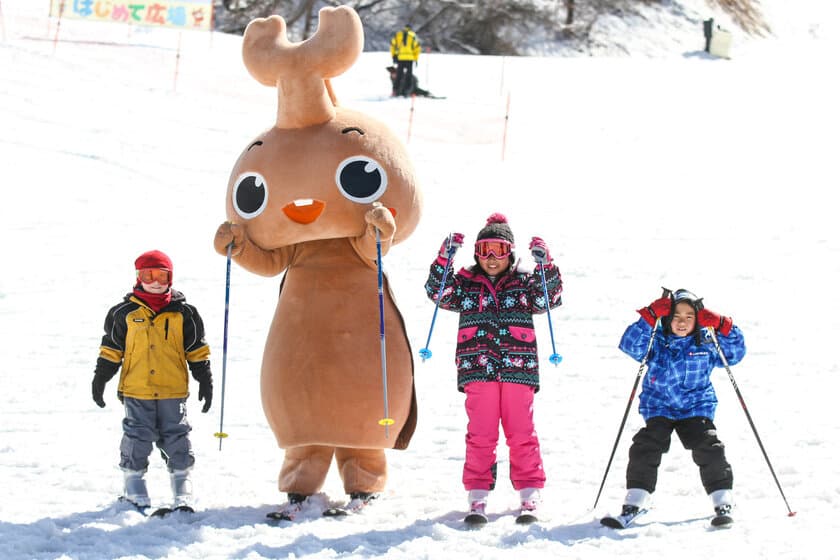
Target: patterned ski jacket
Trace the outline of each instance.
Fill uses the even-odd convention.
[[[539,390],[539,363],[533,315],[547,312],[541,272],[537,269],[532,273],[518,270],[515,265],[498,278],[495,285],[477,266],[470,269],[462,269],[456,274],[449,268],[439,304],[440,308],[460,313],[456,352],[457,383],[459,391],[463,391],[466,384],[478,381],[496,381],[518,383],[532,386]],[[559,270],[553,263],[545,267],[545,278],[551,309],[561,305],[562,280]],[[428,297],[437,303],[446,261],[439,257],[432,265],[425,286]]]
[[[171,302],[157,314],[141,300],[132,294],[127,294],[123,302],[110,309],[106,317],[100,350],[95,373],[110,378],[122,367],[118,389],[118,395],[135,398],[151,400],[188,397],[187,363],[195,379],[210,373],[209,360],[209,347],[205,341],[204,325],[195,307],[187,303],[183,294],[173,289]]]
[[[695,344],[695,336],[679,337],[672,335],[664,335],[660,328],[655,335],[640,398],[639,411],[645,420],[658,416],[676,420],[702,416],[713,420],[718,400],[710,378],[713,368],[724,366],[710,337],[706,336],[699,347]],[[653,328],[641,318],[627,328],[620,341],[619,348],[637,361],[642,362]],[[717,335],[723,353],[730,365],[738,364],[747,352],[741,330],[734,325],[728,336]]]

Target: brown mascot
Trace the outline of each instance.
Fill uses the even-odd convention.
[[[249,143],[233,167],[227,188],[226,211],[228,220],[218,228],[214,241],[215,251],[226,256],[229,247],[233,260],[248,271],[265,276],[285,274],[264,350],[261,374],[261,394],[265,415],[285,456],[279,475],[279,491],[288,493],[288,503],[268,516],[278,519],[292,519],[322,487],[334,457],[350,503],[339,511],[358,510],[384,489],[387,476],[386,448],[406,449],[416,424],[412,353],[401,315],[385,279],[380,293],[378,248],[382,255],[413,232],[420,218],[421,198],[408,155],[398,139],[383,124],[366,115],[338,106],[329,80],[350,68],[363,49],[363,28],[356,12],[345,6],[320,10],[317,34],[299,44],[287,41],[285,21],[279,15],[250,22],[243,37],[243,60],[249,72],[258,82],[278,89],[277,123]]]

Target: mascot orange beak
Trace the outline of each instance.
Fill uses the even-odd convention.
[[[326,205],[325,202],[314,199],[303,199],[290,202],[281,209],[287,217],[293,221],[304,225],[314,222],[322,213]]]

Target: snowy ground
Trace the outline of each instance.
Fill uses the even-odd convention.
[[[708,59],[687,43],[665,57],[514,59],[427,55],[418,70],[421,83],[446,100],[388,99],[387,54],[369,53],[333,84],[342,103],[385,120],[407,142],[425,194],[424,217],[414,235],[385,260],[415,351],[424,347],[433,310],[421,287],[441,239],[451,229],[464,232],[470,242],[491,211],[507,213],[521,246],[534,234],[546,238],[565,277],[565,305],[552,315],[560,367],[551,366],[548,322],[538,317],[544,385],[536,400],[537,425],[548,475],[544,521],[526,528],[513,524],[516,494],[503,483],[490,499],[491,524],[478,533],[462,529],[465,498],[460,482],[465,424],[462,396],[454,390],[454,314],[439,313],[431,345],[432,359],[415,367],[421,417],[410,449],[391,453],[388,491],[366,514],[338,521],[311,514],[292,526],[270,527],[263,515],[285,499],[275,488],[282,455],[264,421],[259,398],[259,364],[279,282],[233,268],[223,449],[218,451],[225,263],[211,248],[214,229],[223,220],[226,182],[233,162],[252,137],[273,123],[275,94],[249,78],[239,58],[239,37],[184,34],[175,80],[176,33],[66,22],[55,45],[55,29],[28,0],[5,1],[0,49],[0,162],[4,177],[0,220],[5,246],[0,285],[0,411],[0,538],[6,559],[187,558],[653,558],[832,558],[829,540],[839,528],[840,468],[835,460],[840,431],[834,414],[838,368],[833,350],[840,327],[840,304],[832,292],[840,278],[840,251],[832,193],[838,186],[835,137],[840,125],[833,42],[809,23],[786,20],[788,33],[772,40],[743,43],[730,61]],[[121,488],[117,464],[122,413],[110,384],[102,411],[91,402],[89,388],[105,311],[131,288],[133,258],[151,247],[164,250],[175,260],[176,284],[204,315],[217,383],[215,407],[205,416],[191,399],[198,513],[188,519],[148,520],[112,505]],[[724,371],[714,375],[721,403],[716,421],[736,475],[737,526],[726,532],[708,530],[711,509],[687,452],[675,441],[661,468],[656,507],[640,527],[619,533],[598,527],[597,518],[620,507],[629,435],[642,425],[634,405],[597,509],[593,504],[638,365],[617,350],[618,339],[638,307],[656,297],[662,286],[695,290],[713,309],[732,315],[747,335],[748,355],[733,371],[795,516],[786,508]],[[168,498],[164,465],[154,456],[149,478],[153,500]],[[326,504],[345,499],[334,471],[320,499]],[[503,442],[498,451],[504,480],[507,454]],[[465,250],[456,265],[470,262]]]

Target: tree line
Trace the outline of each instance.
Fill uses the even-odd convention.
[[[636,15],[643,6],[658,5],[665,9],[680,10],[675,0],[351,0],[347,1],[323,0],[215,0],[216,30],[232,33],[241,33],[252,18],[278,14],[286,20],[290,39],[297,42],[311,36],[317,27],[318,12],[321,8],[348,5],[355,9],[365,26],[365,50],[387,50],[392,33],[409,24],[422,40],[424,50],[429,49],[437,52],[494,55],[522,55],[524,41],[565,42],[585,48],[591,29],[600,16],[608,14],[619,17]],[[706,0],[721,9],[746,33],[760,35],[769,33],[770,29],[763,17],[757,0]]]

